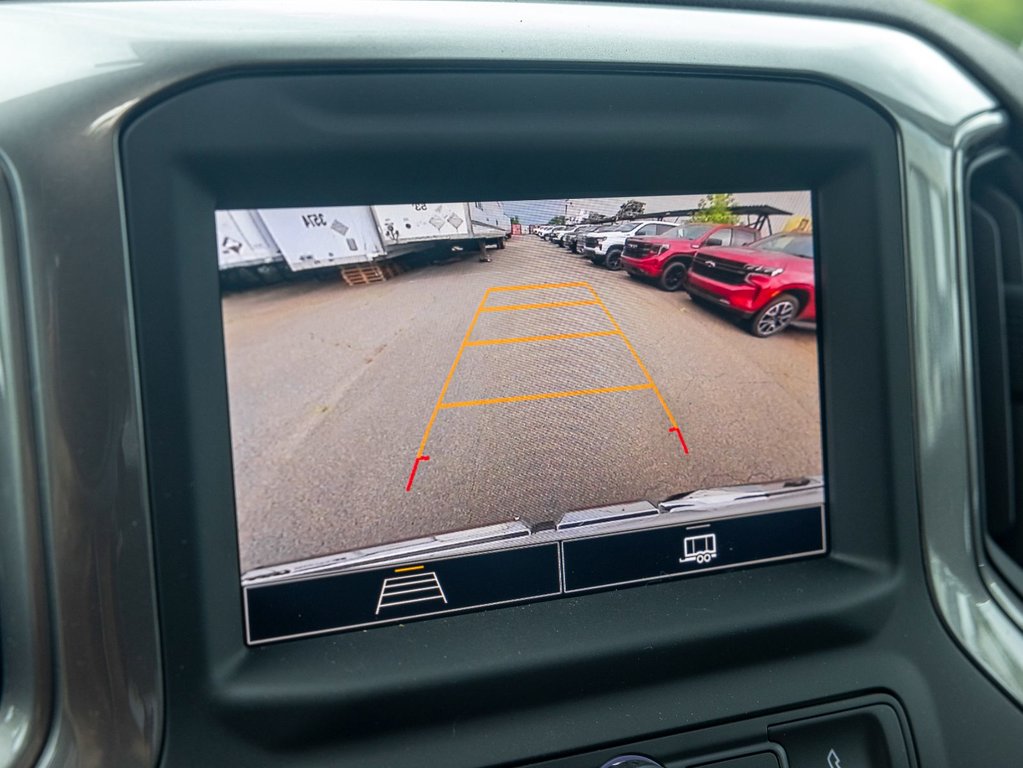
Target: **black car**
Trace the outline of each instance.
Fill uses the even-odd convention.
[[[572,253],[578,253],[581,240],[586,234],[595,230],[600,225],[581,225],[575,229],[564,238],[564,246],[569,249]]]

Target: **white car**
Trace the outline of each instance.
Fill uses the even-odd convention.
[[[622,269],[622,255],[627,238],[638,236],[656,236],[677,226],[677,223],[648,220],[624,221],[613,228],[587,233],[582,252],[596,264],[601,264],[612,270]]]
[[[544,238],[553,243],[563,232],[567,230],[567,226],[559,225],[551,228],[544,236]]]

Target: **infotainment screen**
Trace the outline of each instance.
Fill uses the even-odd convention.
[[[816,312],[817,288],[811,195],[807,190],[647,197],[315,206],[216,211],[237,521],[247,638],[250,644],[381,625],[813,556],[827,552]]]

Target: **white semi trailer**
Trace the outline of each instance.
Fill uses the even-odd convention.
[[[219,264],[221,272],[268,265],[286,265],[287,271],[294,272],[384,261],[407,254],[439,247],[480,247],[488,242],[502,244],[510,229],[510,219],[504,215],[500,203],[431,203],[423,204],[217,211],[216,218]]]
[[[504,211],[503,204],[499,202],[474,202],[470,204],[470,217],[475,231],[479,233],[488,232],[495,232],[502,236],[507,237],[511,232],[511,219]]]

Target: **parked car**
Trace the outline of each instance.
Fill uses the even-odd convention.
[[[550,241],[562,247],[564,244],[564,239],[567,234],[574,230],[575,226],[564,226],[553,235]]]
[[[557,237],[567,228],[560,225],[552,227],[546,234],[544,238],[551,242],[555,242]]]
[[[561,235],[558,242],[559,245],[568,249],[573,238],[577,238],[579,233],[586,228],[586,225],[578,224],[567,228]]]
[[[612,270],[622,269],[622,255],[627,238],[634,236],[658,235],[676,227],[675,223],[656,221],[637,220],[623,222],[607,230],[590,233],[585,238],[584,254],[596,264],[601,264]]]
[[[722,224],[693,222],[681,225],[658,236],[627,237],[622,257],[622,266],[633,277],[655,280],[660,288],[667,291],[675,291],[682,287],[684,277],[691,264],[694,253],[700,248],[706,246],[743,246],[760,239],[760,234],[755,228]]]
[[[757,337],[769,337],[785,329],[794,321],[815,321],[816,308],[812,233],[776,233],[744,247],[711,247],[698,250],[684,281],[685,289],[693,298],[707,300],[748,320],[748,330]]]
[[[599,225],[581,225],[574,230],[571,234],[566,237],[565,247],[569,249],[572,253],[578,253],[581,246],[581,242],[585,235],[596,230]]]
[[[577,242],[577,248],[580,254],[590,259],[590,255],[586,250],[588,241],[591,247],[596,244],[597,239],[615,230],[621,224],[614,222],[597,225],[591,231],[580,236]]]

